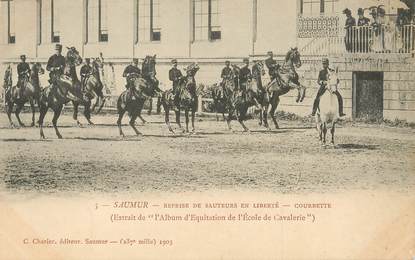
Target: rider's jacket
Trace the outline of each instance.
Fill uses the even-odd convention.
[[[251,77],[252,79],[252,76],[251,71],[248,66],[243,66],[245,67],[241,68],[239,76],[239,84],[242,85],[246,83]]]
[[[19,63],[17,67],[18,77],[19,80],[23,78],[23,77],[29,73],[30,73],[30,69],[29,64],[25,62],[20,62],[22,63]]]
[[[233,73],[231,68],[229,67],[224,67],[222,70],[221,74],[221,78],[224,79],[228,79],[232,78]]]
[[[64,56],[55,54],[49,58],[46,68],[46,69],[52,73],[52,69],[55,72],[60,74],[61,76],[64,72],[65,64],[66,63],[65,60]]]
[[[333,72],[334,70],[330,68],[326,69],[322,69],[319,73],[318,80],[318,84],[321,86],[323,86],[328,79],[327,75],[328,75],[329,72]]]
[[[275,77],[275,67],[277,66],[277,62],[271,57],[265,60],[265,64],[268,69],[269,76],[272,78]]]
[[[176,89],[180,81],[180,80],[183,76],[180,70],[174,67],[169,70],[169,80],[172,81],[173,85],[173,89]]]

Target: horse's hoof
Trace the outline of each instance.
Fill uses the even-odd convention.
[[[21,127],[26,127],[25,124],[21,123],[20,126]]]
[[[31,123],[30,127],[34,127],[35,125],[35,123]]]
[[[63,139],[62,135],[58,135],[58,139]]]
[[[91,121],[87,122],[90,124],[88,125],[96,125]]]

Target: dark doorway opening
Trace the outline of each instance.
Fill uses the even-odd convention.
[[[353,118],[358,119],[363,119],[376,120],[383,119],[383,82],[384,76],[383,72],[353,72]]]

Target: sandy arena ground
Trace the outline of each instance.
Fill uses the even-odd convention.
[[[93,120],[97,125],[80,128],[75,125],[69,114],[63,115],[58,123],[64,140],[58,140],[52,127],[45,128],[46,140],[40,140],[38,128],[11,129],[5,113],[0,116],[0,192],[5,193],[35,193],[52,194],[88,192],[100,193],[119,192],[167,192],[219,190],[224,191],[241,191],[245,190],[278,193],[314,193],[341,192],[345,190],[388,190],[407,192],[415,188],[415,129],[366,126],[347,126],[336,128],[336,147],[322,148],[319,144],[316,131],[312,126],[299,122],[280,121],[282,129],[268,132],[259,127],[256,120],[250,120],[247,125],[253,131],[247,135],[234,120],[234,133],[227,132],[225,122],[217,122],[211,118],[198,118],[197,133],[192,135],[170,134],[161,116],[145,116],[149,123],[138,128],[145,136],[135,137],[131,128],[127,124],[123,128],[127,137],[123,139],[118,136],[115,115],[94,115]],[[21,117],[27,125],[30,121],[30,113]],[[53,114],[49,112],[46,119],[49,125]],[[126,116],[124,123],[129,122]]]

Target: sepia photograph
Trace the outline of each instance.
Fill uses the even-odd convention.
[[[0,259],[344,259],[415,260],[415,0],[0,0],[0,194]]]

